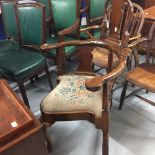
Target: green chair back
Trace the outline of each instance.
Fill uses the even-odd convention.
[[[108,0],[90,0],[90,19],[92,19],[103,16],[104,14],[104,9],[106,1],[110,1]]]
[[[38,46],[38,47],[46,42],[46,35],[45,37],[46,27],[45,10],[45,6],[42,5],[42,4],[35,2],[37,3],[27,3],[17,4],[16,6],[17,12],[16,10],[17,15],[18,27],[19,31],[21,34],[21,42],[23,46],[29,45]]]
[[[79,18],[80,10],[81,0],[51,0],[51,9],[54,22],[54,26],[57,32],[65,29],[69,27],[75,23],[78,19]]]
[[[2,17],[5,30],[6,36],[7,37],[15,37],[13,38],[17,37],[18,32],[17,29],[16,19],[14,6],[15,4],[15,2],[10,0],[11,1],[2,1],[0,2],[2,14]]]
[[[51,10],[50,6],[51,8],[50,0],[38,0],[36,1],[44,5],[46,9],[45,8],[46,16],[46,21],[49,21],[51,18]]]

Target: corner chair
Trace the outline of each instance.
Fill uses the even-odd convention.
[[[109,120],[111,97],[111,89],[110,84],[123,70],[126,64],[126,57],[131,53],[130,49],[124,49],[120,50],[109,44],[98,40],[89,40],[85,41],[73,41],[60,43],[52,45],[48,44],[41,46],[42,50],[46,52],[54,48],[61,48],[67,46],[81,46],[86,49],[86,46],[90,46],[94,47],[96,46],[103,47],[108,49],[109,53],[114,53],[118,56],[119,62],[116,68],[110,71],[107,75],[97,76],[95,74],[87,72],[78,72],[70,74],[63,75],[58,77],[59,83],[54,90],[49,93],[43,100],[40,105],[41,111],[41,116],[40,120],[41,120],[44,126],[45,130],[44,132],[47,143],[48,150],[51,151],[52,147],[51,145],[51,141],[46,130],[49,127],[57,121],[64,121],[83,120],[87,120],[95,124],[97,128],[102,129],[103,133],[102,155],[108,155],[109,149]],[[87,59],[87,64],[91,64],[91,58],[88,62],[88,58],[93,57],[87,55],[92,53],[88,52],[84,53],[82,51],[82,57],[85,56],[85,62]],[[109,54],[109,64],[112,63],[110,58],[112,54]]]

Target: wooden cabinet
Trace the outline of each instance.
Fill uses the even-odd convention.
[[[42,131],[42,126],[39,122],[33,115],[21,100],[16,96],[12,90],[4,80],[0,80],[0,155],[47,155],[47,150],[45,144],[45,142]]]

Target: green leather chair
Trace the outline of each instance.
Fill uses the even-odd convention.
[[[97,25],[101,25],[104,17],[109,6],[111,2],[111,0],[85,0],[85,4],[86,4],[85,8],[82,10],[85,12],[86,16],[86,25],[81,27],[82,29],[89,26]],[[93,33],[93,37],[98,38],[100,37],[100,31],[99,29],[95,29],[93,32],[91,31]],[[80,36],[84,39],[88,39],[89,38],[85,33],[81,32]],[[91,32],[90,34],[91,36]],[[90,35],[90,39],[91,37]]]
[[[80,0],[52,0],[50,4],[51,4],[51,12],[54,23],[54,27],[55,35],[51,37],[51,36],[46,35],[46,27],[45,6],[39,3],[30,3],[18,4],[17,7],[17,18],[19,25],[18,27],[22,37],[21,39],[21,43],[23,47],[32,47],[36,49],[37,50],[41,51],[40,46],[43,44],[47,43],[54,44],[58,42],[68,41],[75,40],[74,35],[77,39],[79,35],[79,29],[80,23],[79,12]],[[68,58],[73,55],[76,50],[75,46],[72,46],[63,48],[59,51],[54,49],[47,53],[44,52],[44,56],[45,55],[49,58],[53,58],[55,61],[58,67],[58,74],[62,74],[63,72],[63,67],[62,63],[64,59]]]
[[[15,40],[18,40],[19,35],[17,30],[17,26],[15,16],[14,4],[15,5],[14,1],[1,1],[1,6],[3,21],[5,29],[6,35],[6,36],[11,39],[9,40],[0,41],[0,71],[1,77],[12,81],[17,82],[18,85],[22,95],[24,101],[27,106],[30,107],[28,99],[25,91],[24,82],[33,77],[37,74],[45,70],[46,74],[48,78],[51,89],[53,88],[52,85],[45,57],[40,54],[27,49],[22,49],[19,45]]]

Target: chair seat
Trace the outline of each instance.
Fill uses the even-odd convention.
[[[77,112],[86,112],[94,114],[96,118],[100,118],[102,115],[102,91],[93,92],[89,91],[85,88],[85,80],[88,79],[92,78],[92,76],[88,76],[70,75],[65,75],[59,77],[60,82],[55,89],[46,96],[43,100],[41,104],[41,110],[46,113],[55,114],[62,113],[66,114],[70,112],[70,113]]]
[[[100,67],[107,68],[108,64],[108,50],[104,48],[96,47],[92,52],[93,58],[92,63]],[[118,62],[118,58],[114,53],[113,55],[113,66],[116,66]]]
[[[0,57],[0,67],[1,75],[2,75],[9,78],[14,79],[24,79],[22,78],[29,76],[36,68],[36,70],[45,65],[46,61],[46,60],[43,56],[39,54],[28,50],[22,49],[18,50],[14,49],[10,49],[11,52],[5,55],[1,56]]]
[[[133,83],[139,86],[143,86],[144,89],[147,89],[153,92],[155,92],[155,65],[151,64],[141,64],[141,65],[132,70],[127,73],[125,77],[128,81]]]
[[[69,47],[65,47],[65,56],[67,57],[71,55],[76,51],[76,47],[74,46],[67,46]],[[53,44],[58,42],[58,38],[56,37],[47,37],[47,43],[49,44]],[[55,50],[51,50],[48,54],[49,56],[56,57],[56,50],[54,49]],[[64,36],[64,41],[67,41],[76,40],[72,38],[67,36]]]

